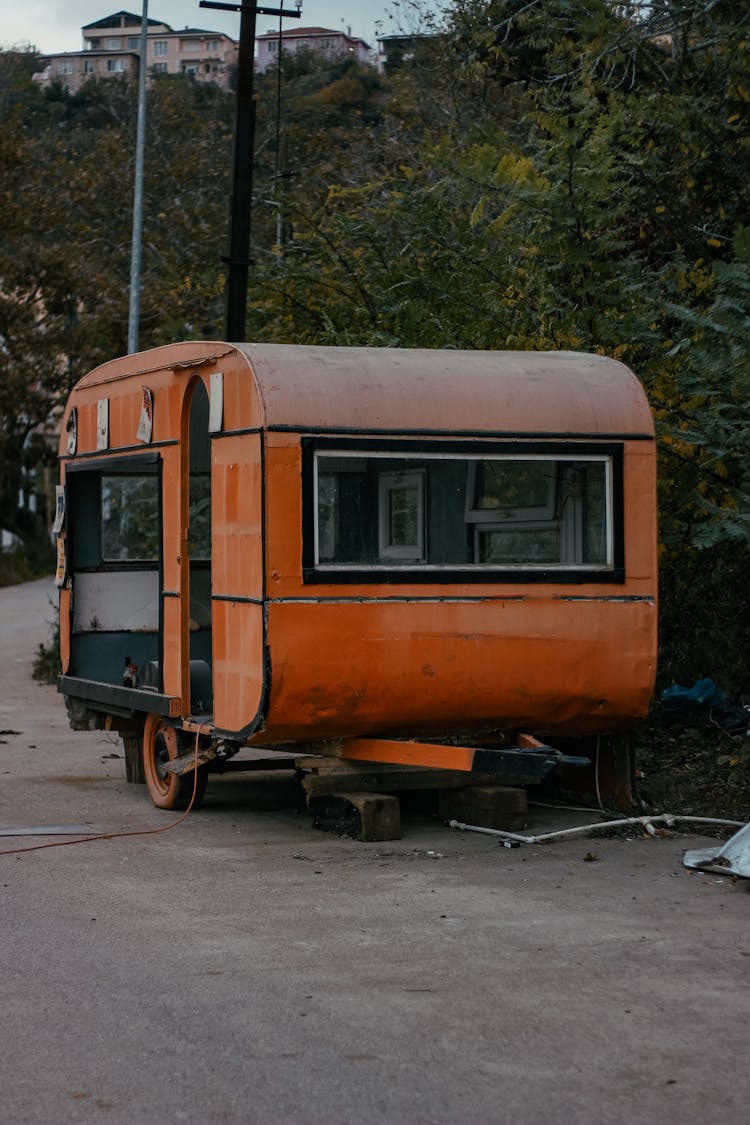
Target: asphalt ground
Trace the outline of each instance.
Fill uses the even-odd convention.
[[[748,882],[684,869],[682,851],[716,842],[707,837],[577,839],[507,850],[489,837],[455,832],[424,812],[405,813],[401,841],[365,844],[315,830],[290,775],[211,779],[204,807],[165,832],[92,840],[74,831],[113,833],[165,827],[177,818],[151,807],[143,787],[125,783],[121,743],[106,732],[71,732],[56,689],[37,685],[29,675],[36,645],[48,637],[53,588],[43,581],[0,591],[0,829],[28,834],[0,836],[0,1122],[36,1123],[256,1122],[265,1125],[448,1125],[579,1125],[634,1122],[738,1124],[747,1122],[750,1084],[743,1045],[748,1023],[750,954]],[[532,808],[529,833],[572,822],[570,815]],[[78,838],[87,842],[12,854],[8,850]]]

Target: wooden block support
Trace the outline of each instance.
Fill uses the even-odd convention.
[[[381,794],[363,793],[333,794],[311,798],[309,805],[315,827],[365,841],[376,841],[401,839],[399,800],[395,797]]]
[[[411,767],[398,765],[380,765],[343,761],[339,759],[316,757],[297,757],[294,763],[302,775],[302,784],[309,802],[312,798],[330,794],[375,792],[396,793],[400,792],[442,789],[472,785],[491,784],[491,775],[432,769],[415,769]]]
[[[441,819],[448,821],[453,819],[469,824],[506,831],[517,831],[526,828],[528,811],[527,795],[525,789],[502,786],[483,786],[461,789],[453,789],[441,791],[438,798],[438,813]]]
[[[127,782],[133,784],[145,784],[145,776],[143,760],[143,746],[142,735],[128,732],[121,734],[123,744]]]

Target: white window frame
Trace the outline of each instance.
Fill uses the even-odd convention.
[[[576,571],[605,575],[615,569],[615,509],[613,456],[609,453],[576,452],[574,443],[570,443],[571,452],[484,454],[409,450],[403,457],[413,460],[459,460],[470,465],[469,473],[476,472],[476,463],[483,460],[548,461],[552,463],[603,463],[605,474],[605,561],[601,563],[576,562],[566,558],[556,563],[438,563],[425,563],[425,470],[411,467],[403,473],[390,471],[379,474],[378,513],[379,554],[385,567],[387,560],[401,560],[401,569],[433,572],[437,575],[442,571],[465,572],[477,575],[487,571],[499,576],[504,571],[515,573],[542,571],[551,573]],[[419,475],[423,478],[419,511],[419,556],[410,548],[389,547],[387,540],[387,490],[394,487],[387,478],[405,479]],[[327,463],[344,458],[368,460],[395,459],[394,451],[365,451],[342,444],[341,448],[316,450],[313,459],[313,566],[321,572],[378,572],[378,561],[363,563],[343,563],[319,558],[319,474]],[[473,529],[474,559],[479,559],[479,534],[508,527],[521,531],[540,529],[556,524],[562,536],[563,530],[553,512],[549,519],[529,518],[530,513],[537,513],[540,509],[516,509],[516,518],[505,519],[497,514],[513,509],[474,509],[470,507],[473,499],[467,480],[465,524]],[[561,552],[569,555],[569,546],[561,539]],[[479,518],[469,513],[479,513]]]
[[[493,456],[474,459],[470,462],[466,494],[466,522],[471,523],[501,523],[511,519],[513,522],[549,520],[554,517],[555,491],[555,480],[549,481],[547,499],[543,505],[523,508],[481,507],[473,507],[476,484],[477,467],[484,461],[522,461],[526,463],[530,461],[540,462],[549,461],[556,464],[560,457],[526,456],[521,454],[502,457]]]
[[[530,456],[523,454],[479,458],[470,466],[466,497],[466,522],[475,526],[474,543],[475,565],[498,568],[583,570],[609,572],[614,566],[614,504],[612,458],[608,455],[587,455],[559,454]],[[475,485],[476,461],[493,460],[549,461],[557,465],[567,462],[572,463],[603,464],[605,475],[605,524],[606,538],[604,563],[587,563],[573,557],[575,551],[583,549],[581,500],[573,501],[574,510],[570,512],[566,521],[554,512],[554,496],[552,511],[539,508],[479,509],[471,507]],[[520,532],[550,529],[556,526],[560,536],[561,561],[557,563],[479,563],[481,535],[511,528]]]
[[[425,474],[423,470],[410,470],[404,473],[392,472],[380,473],[378,479],[378,549],[379,557],[385,559],[403,559],[412,562],[424,562],[424,519],[425,497]],[[393,544],[390,540],[390,527],[391,500],[393,493],[405,489],[414,491],[417,500],[416,523],[416,543],[403,545]]]

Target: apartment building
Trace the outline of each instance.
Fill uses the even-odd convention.
[[[82,27],[82,50],[39,56],[44,68],[36,77],[43,86],[57,80],[71,92],[75,92],[88,79],[137,74],[140,57],[141,14],[120,11]],[[227,88],[238,53],[238,44],[224,33],[200,28],[173,29],[170,25],[155,19],[148,19],[146,63],[150,74],[188,74],[196,80],[213,82]]]
[[[299,51],[308,50],[332,57],[349,57],[360,63],[369,63],[371,59],[371,49],[365,41],[346,32],[319,27],[297,27],[287,30],[283,30],[280,37],[278,29],[256,35],[257,52],[256,57],[256,70],[261,73],[278,64],[279,50],[285,53],[293,54]]]

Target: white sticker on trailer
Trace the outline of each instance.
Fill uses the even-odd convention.
[[[108,448],[109,426],[109,402],[107,398],[98,400],[97,407],[97,450],[104,450]]]
[[[62,485],[55,485],[55,492],[56,501],[55,510],[55,519],[51,530],[53,534],[60,534],[64,522],[65,512],[65,487]]]
[[[138,440],[147,443],[151,442],[153,426],[153,399],[152,392],[146,386],[142,386],[141,391],[141,409],[136,436]]]
[[[210,405],[208,429],[209,433],[215,433],[221,431],[223,422],[223,373],[219,372],[213,372],[210,377]]]

